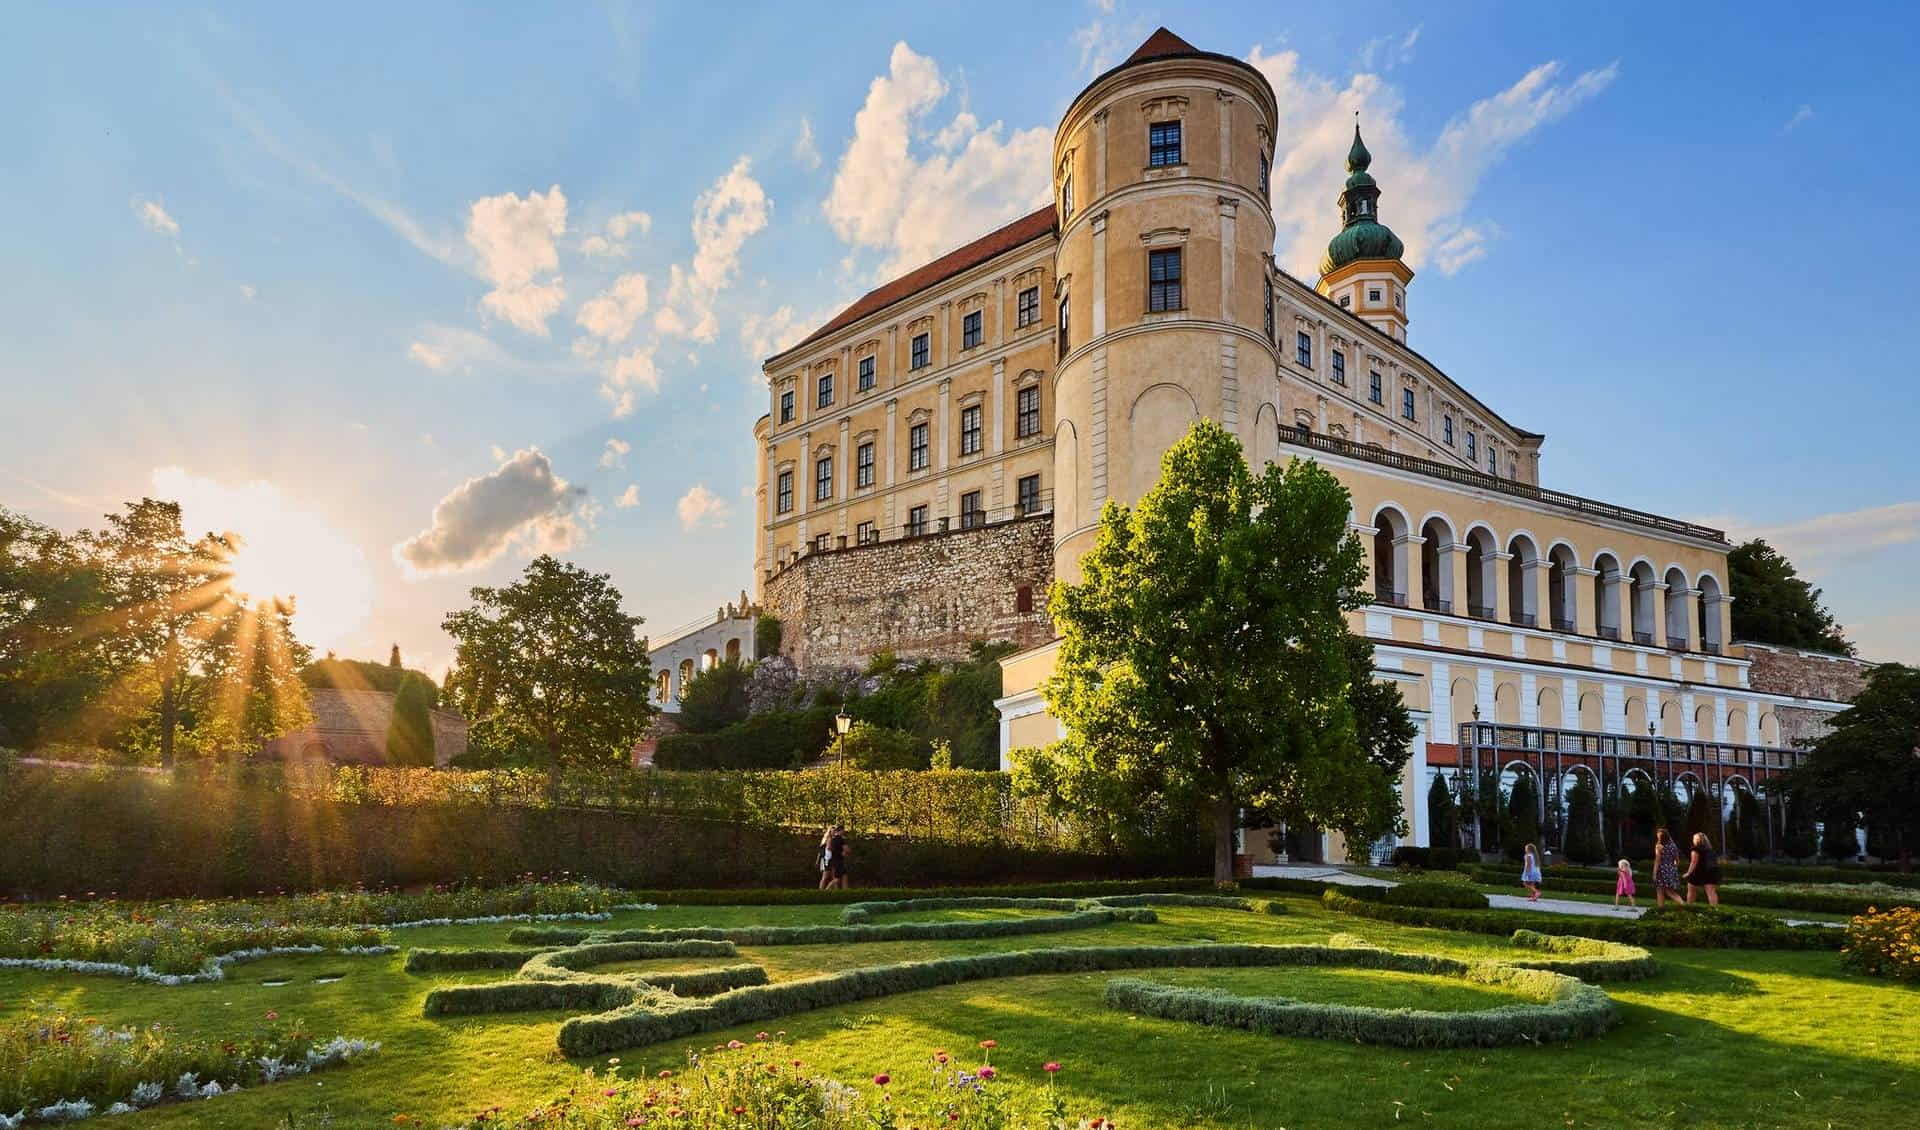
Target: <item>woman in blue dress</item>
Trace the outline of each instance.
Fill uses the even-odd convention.
[[[1535,844],[1528,843],[1525,847],[1521,883],[1529,892],[1529,901],[1537,901],[1540,897],[1540,885],[1542,881],[1542,875],[1538,860]]]

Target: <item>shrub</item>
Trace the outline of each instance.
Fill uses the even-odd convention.
[[[1442,850],[1452,850],[1458,843],[1457,823],[1458,811],[1445,773],[1436,773],[1431,782],[1426,799],[1428,810],[1430,839]]]
[[[496,949],[448,949],[416,948],[408,951],[403,967],[406,972],[416,973],[502,969],[519,969],[532,957],[550,951],[549,947],[523,948]]]
[[[510,942],[564,946],[591,943],[697,939],[725,941],[748,946],[850,944],[877,942],[969,939],[1060,932],[1099,927],[1119,922],[1146,923],[1157,921],[1152,909],[1119,907],[1083,910],[1061,915],[985,920],[802,926],[680,927],[609,932],[521,927],[510,932]]]
[[[1505,853],[1509,858],[1520,860],[1527,844],[1537,845],[1540,839],[1537,784],[1531,773],[1519,773],[1509,794],[1506,827],[1502,834],[1505,846]]]
[[[803,710],[776,711],[758,714],[708,733],[683,733],[666,735],[659,740],[654,759],[655,768],[674,770],[746,770],[789,769],[816,759],[829,744],[836,708],[819,706]]]
[[[358,690],[373,690],[397,694],[401,686],[410,676],[426,682],[430,707],[438,706],[439,690],[431,677],[424,672],[384,663],[328,657],[311,662],[301,669],[298,678],[309,688],[353,691]]]
[[[770,657],[778,653],[781,647],[783,631],[781,619],[768,613],[760,613],[756,619],[754,638],[755,659]]]
[[[428,678],[408,671],[400,681],[394,700],[386,741],[387,760],[389,764],[429,768],[435,766],[435,743],[430,714],[434,693],[433,685]]]
[[[1823,813],[1819,844],[1820,855],[1839,860],[1851,860],[1857,857],[1860,851],[1856,830],[1856,819],[1852,813],[1841,811]]]
[[[1483,909],[1489,905],[1484,895],[1460,884],[1424,881],[1410,881],[1385,889],[1381,901],[1395,905],[1419,907],[1451,907]]]
[[[710,668],[697,672],[685,685],[676,720],[685,732],[700,734],[716,732],[745,720],[749,713],[748,688],[751,669],[737,660],[725,660]]]
[[[930,767],[930,747],[928,743],[905,731],[856,720],[841,740],[846,761],[863,770],[924,770]]]
[[[1395,848],[1389,860],[1394,867],[1424,870],[1449,870],[1459,866],[1463,853],[1457,849],[1444,847],[1421,847],[1405,845]]]
[[[1582,936],[1634,944],[1702,948],[1805,949],[1839,949],[1843,939],[1841,931],[1820,927],[1787,927],[1769,915],[1734,916],[1734,912],[1675,908],[1677,912],[1662,916],[1651,909],[1640,919],[1585,918],[1576,924]],[[1508,936],[1518,928],[1545,932],[1572,926],[1565,915],[1521,911],[1410,907],[1360,900],[1333,889],[1322,894],[1323,905],[1340,912],[1402,924]]]
[[[1568,811],[1565,841],[1565,850],[1569,859],[1579,863],[1596,864],[1606,860],[1608,851],[1601,829],[1597,795],[1588,774],[1576,774],[1574,783],[1568,794]]]
[[[1903,907],[1855,916],[1848,925],[1842,955],[1843,964],[1866,974],[1908,980],[1920,980],[1920,908]]]

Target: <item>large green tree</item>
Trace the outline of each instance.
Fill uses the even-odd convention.
[[[1577,773],[1567,795],[1567,822],[1563,839],[1565,854],[1573,861],[1586,864],[1600,863],[1606,859],[1607,847],[1601,827],[1597,793],[1588,774]]]
[[[697,672],[684,686],[677,722],[684,731],[695,733],[710,733],[744,720],[748,716],[750,667],[737,660],[724,660],[711,668]]]
[[[1809,754],[1791,778],[1790,788],[1812,811],[1825,815],[1834,849],[1842,845],[1839,829],[1851,840],[1855,812],[1861,815],[1878,843],[1891,847],[1905,869],[1911,869],[1914,848],[1920,841],[1920,669],[1891,662],[1874,668],[1850,706],[1832,719],[1829,730],[1812,744]],[[1823,852],[1839,854],[1823,840]]]
[[[88,627],[101,623],[110,605],[109,581],[84,542],[0,507],[0,745],[35,750],[67,733],[72,722],[107,693],[116,678],[115,655],[105,635]]]
[[[470,741],[504,759],[539,765],[548,771],[550,792],[557,795],[560,773],[571,764],[618,764],[643,734],[655,710],[649,701],[650,667],[640,617],[628,615],[608,578],[543,554],[529,563],[520,581],[508,586],[472,588],[473,607],[445,616],[441,627],[456,641],[457,700],[471,720]]]
[[[1791,562],[1763,539],[1753,539],[1734,548],[1727,556],[1732,596],[1732,632],[1737,639],[1849,655],[1855,654],[1855,646],[1845,638],[1829,610],[1821,602],[1822,592],[1800,577]]]
[[[1250,471],[1237,440],[1211,421],[1201,421],[1163,456],[1159,482],[1131,509],[1110,501],[1102,513],[1095,544],[1081,559],[1081,583],[1055,582],[1049,608],[1061,641],[1055,674],[1041,688],[1051,712],[1067,729],[1066,739],[1018,758],[1017,778],[1064,810],[1111,821],[1174,820],[1201,807],[1210,825],[1216,880],[1231,880],[1235,828],[1241,808],[1280,812],[1290,819],[1341,829],[1352,843],[1364,843],[1398,826],[1395,776],[1376,754],[1403,732],[1393,723],[1364,733],[1354,706],[1355,673],[1345,614],[1365,604],[1363,550],[1348,528],[1350,496],[1331,474],[1310,461]]]
[[[433,767],[436,762],[431,713],[435,691],[431,681],[413,672],[407,672],[402,677],[393,698],[393,707],[386,738],[388,764],[416,767]]]

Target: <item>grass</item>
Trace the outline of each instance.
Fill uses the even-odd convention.
[[[1000,1041],[993,1061],[1027,1102],[1036,1101],[1046,1060],[1064,1064],[1057,1083],[1078,1117],[1109,1116],[1125,1127],[1486,1126],[1820,1127],[1906,1124],[1920,1085],[1920,1047],[1909,1036],[1920,989],[1843,972],[1834,953],[1662,950],[1663,973],[1650,980],[1607,986],[1623,1009],[1623,1025],[1600,1039],[1553,1047],[1414,1052],[1258,1035],[1111,1013],[1100,1002],[1108,974],[1042,976],[964,984],[788,1016],[780,1025],[807,1068],[855,1083],[883,1070],[899,1077],[921,1070],[935,1047],[971,1055],[980,1039]],[[394,956],[279,958],[236,967],[227,982],[169,988],[101,978],[0,970],[0,1018],[57,1009],[119,1025],[166,1021],[185,1035],[216,1036],[271,1009],[300,1016],[311,1030],[382,1040],[381,1053],[340,1071],[115,1120],[113,1127],[255,1128],[329,1109],[337,1126],[392,1125],[397,1114],[445,1127],[493,1104],[520,1111],[565,1091],[589,1064],[556,1057],[557,1012],[430,1020],[420,1014],[425,993],[437,984],[497,980],[503,972],[408,975]],[[1501,940],[1336,916],[1306,898],[1286,897],[1287,915],[1163,907],[1158,924],[1117,924],[1058,937],[742,948],[742,959],[762,964],[776,981],[828,970],[954,954],[1044,946],[1218,941],[1319,942],[1341,930],[1392,948],[1483,958],[1512,955]],[[1499,993],[1449,980],[1344,969],[1154,970],[1153,980],[1387,1007],[1481,1008],[1503,1003]],[[838,907],[670,907],[618,915],[610,926],[833,922]],[[751,1027],[639,1050],[623,1056],[623,1071],[681,1068],[689,1051],[753,1034]],[[500,946],[509,925],[408,930],[404,945]]]

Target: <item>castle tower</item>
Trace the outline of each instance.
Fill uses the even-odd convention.
[[[1339,198],[1344,228],[1333,237],[1320,266],[1321,277],[1316,290],[1400,342],[1407,340],[1406,287],[1415,274],[1402,260],[1403,242],[1378,220],[1379,187],[1368,172],[1372,157],[1365,146],[1356,121],[1354,140],[1347,158],[1348,179]]]
[[[1073,582],[1106,499],[1134,504],[1158,478],[1160,457],[1203,416],[1239,434],[1250,456],[1260,429],[1277,434],[1277,361],[1272,310],[1271,251],[1276,234],[1267,197],[1278,109],[1270,83],[1252,67],[1233,57],[1202,51],[1161,27],[1124,62],[1096,78],[1075,98],[1057,129],[1053,155],[1053,182],[1058,230],[1054,310],[1059,332],[1054,451],[1055,576]]]

